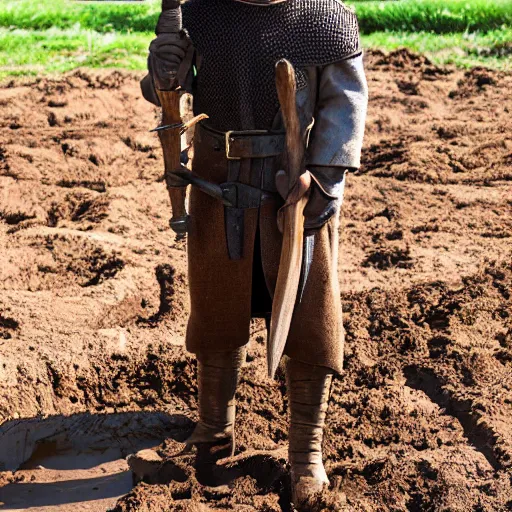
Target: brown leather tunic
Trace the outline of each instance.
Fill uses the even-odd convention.
[[[261,289],[262,282],[253,282],[254,258],[260,257],[266,287],[272,296],[276,284],[281,248],[281,235],[277,227],[277,212],[282,202],[277,196],[265,199],[260,208],[246,209],[245,214],[245,231],[243,257],[239,260],[229,260],[224,225],[224,206],[218,201],[194,188],[191,192],[189,210],[191,220],[188,238],[188,251],[191,310],[185,347],[192,352],[228,351],[245,345],[249,338],[254,286]],[[314,258],[302,301],[296,308],[285,352],[291,358],[307,363],[325,366],[341,373],[343,358],[343,334],[337,266],[338,256],[338,215],[316,233]],[[227,161],[222,141],[204,129],[198,128],[195,135],[193,169],[196,174],[217,184],[227,181]],[[259,230],[260,254],[254,255],[255,241]]]

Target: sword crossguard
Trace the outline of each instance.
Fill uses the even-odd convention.
[[[196,124],[206,119],[208,119],[208,115],[204,114],[201,114],[197,116],[186,122],[181,122],[170,124],[162,125],[157,127],[150,130],[150,133],[155,132],[161,132],[167,130],[176,129],[180,129],[180,135],[182,135]]]

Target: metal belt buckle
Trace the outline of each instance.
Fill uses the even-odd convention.
[[[230,144],[231,139],[233,135],[237,133],[236,131],[229,131],[225,133],[225,138],[226,156],[228,160],[239,160],[242,158],[234,157],[230,156],[231,149]]]

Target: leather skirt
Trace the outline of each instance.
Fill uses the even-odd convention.
[[[245,345],[249,339],[251,318],[258,316],[269,318],[279,265],[282,238],[277,226],[277,213],[284,201],[275,193],[264,193],[259,205],[243,210],[243,240],[240,259],[230,259],[226,234],[225,209],[223,203],[192,187],[189,200],[188,267],[191,311],[187,329],[186,346],[190,352],[197,353],[230,351]],[[342,323],[338,271],[339,217],[335,216],[315,234],[315,250],[308,281],[301,302],[297,304],[284,353],[291,358],[306,363],[329,367],[337,372],[342,372],[344,339]],[[193,172],[203,178],[219,185],[228,181],[229,167],[224,136],[197,126],[194,142]],[[248,163],[240,172],[240,182],[254,183],[254,168]],[[272,173],[279,165],[277,158]]]

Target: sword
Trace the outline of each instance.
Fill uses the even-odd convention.
[[[286,60],[280,60],[276,65],[276,85],[283,118],[286,129],[286,143],[288,170],[289,193],[285,204],[279,213],[279,221],[283,235],[283,240],[277,282],[274,295],[267,357],[269,377],[273,378],[282,356],[288,335],[297,299],[301,277],[301,270],[303,270],[303,289],[309,268],[307,253],[304,266],[304,210],[308,201],[311,177],[304,167],[305,144],[302,134],[296,103],[296,77],[292,64]],[[306,253],[309,245],[309,261],[312,256],[311,241],[306,243]]]
[[[177,74],[173,74],[168,77],[164,84],[158,83],[157,92],[162,108],[162,125],[151,131],[157,131],[163,151],[165,170],[165,179],[172,207],[172,217],[170,221],[170,226],[177,235],[177,239],[183,239],[188,229],[188,215],[186,207],[186,186],[177,185],[175,177],[175,171],[181,168],[180,158],[181,154],[181,135],[189,128],[208,116],[203,114],[186,123],[182,122],[180,110],[180,94],[179,86],[176,82]],[[179,0],[162,0],[162,13],[168,13],[173,22],[165,24],[165,33],[175,34],[179,38],[182,30],[181,8]]]

